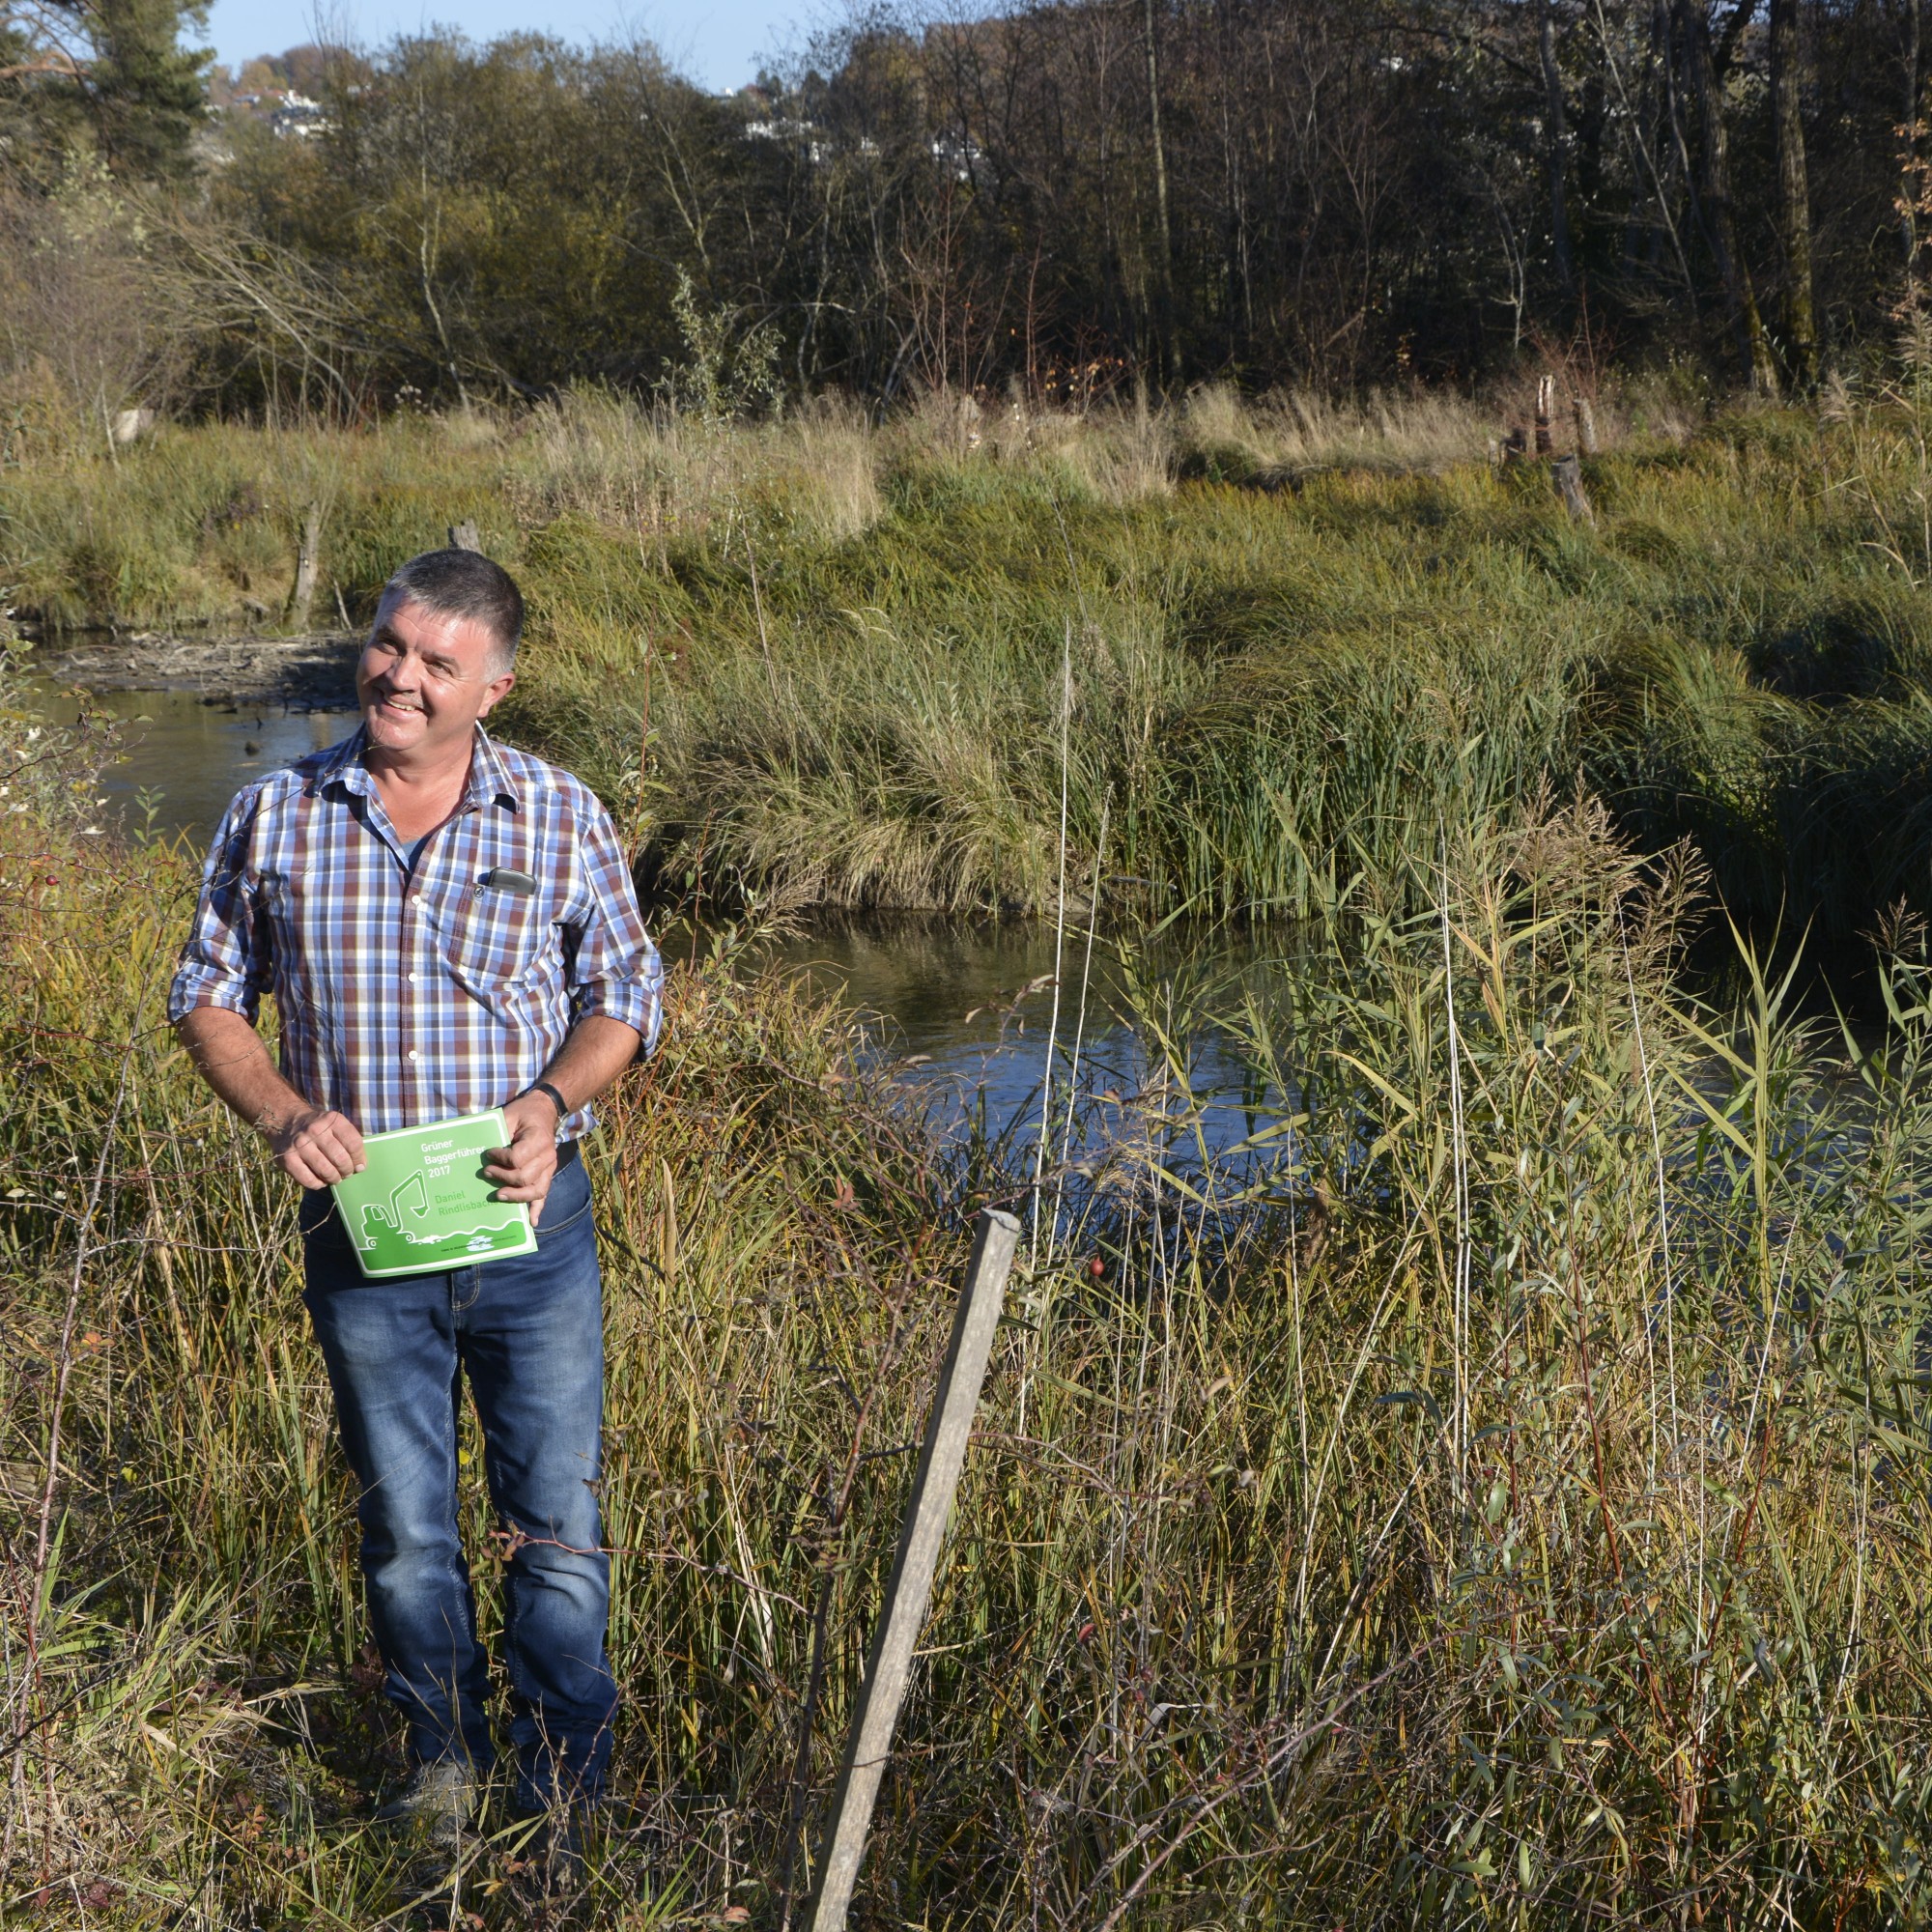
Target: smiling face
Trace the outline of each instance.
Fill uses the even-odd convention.
[[[475,724],[489,713],[515,683],[513,672],[497,669],[498,646],[493,632],[480,620],[433,611],[412,599],[384,597],[356,668],[356,694],[371,751],[394,769],[427,771],[468,756]]]

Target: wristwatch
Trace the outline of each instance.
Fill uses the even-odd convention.
[[[540,1093],[550,1099],[555,1108],[559,1122],[569,1115],[571,1109],[558,1090],[547,1080],[537,1080],[526,1089],[526,1093]]]

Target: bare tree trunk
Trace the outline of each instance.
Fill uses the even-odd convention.
[[[312,502],[303,509],[301,521],[297,568],[286,619],[296,630],[306,631],[310,626],[312,606],[317,583],[323,522],[322,505]]]
[[[1168,174],[1161,110],[1156,31],[1156,0],[1144,0],[1146,65],[1157,223],[1154,291],[1156,306],[1155,328],[1168,380],[1177,384],[1181,378],[1180,357],[1175,330],[1173,289],[1173,260]]]
[[[1770,48],[1774,120],[1780,186],[1780,230],[1785,265],[1783,323],[1789,342],[1792,370],[1800,388],[1814,388],[1818,376],[1818,347],[1815,323],[1808,179],[1802,120],[1803,58],[1798,16],[1798,0],[1770,0]]]
[[[456,386],[461,408],[468,415],[470,403],[434,288],[440,241],[440,194],[435,200],[433,221],[429,170],[429,139],[427,106],[419,84],[416,101],[420,203],[418,207],[418,266],[422,296],[442,352],[444,364]]]
[[[1551,0],[1539,0],[1538,47],[1546,97],[1545,156],[1548,185],[1553,253],[1566,302],[1574,302],[1577,293],[1573,243],[1567,213],[1566,185],[1568,128],[1562,80],[1556,58]]]
[[[1671,130],[1670,164],[1674,169],[1678,153],[1676,94],[1670,67],[1667,0],[1655,0],[1649,14],[1649,41],[1640,94],[1634,100],[1615,51],[1607,17],[1601,3],[1595,9],[1601,60],[1615,94],[1628,146],[1651,185],[1656,216],[1639,224],[1638,211],[1644,199],[1634,184],[1627,213],[1623,255],[1626,274],[1632,272],[1638,260],[1638,236],[1641,231],[1653,270],[1662,258],[1662,244],[1667,238],[1692,315],[1697,309],[1698,294],[1651,132],[1661,116]]]
[[[1673,0],[1673,10],[1697,108],[1702,138],[1700,157],[1707,234],[1724,289],[1727,313],[1744,352],[1753,388],[1775,396],[1778,388],[1776,366],[1738,242],[1722,99],[1713,62],[1707,19],[1701,4]]]
[[[1215,91],[1220,114],[1226,210],[1224,220],[1226,270],[1230,293],[1227,339],[1231,350],[1253,333],[1253,298],[1250,272],[1249,217],[1245,161],[1234,122],[1233,100],[1237,66],[1233,50],[1237,42],[1229,22],[1227,0],[1221,0],[1216,12],[1217,33],[1215,48],[1221,71]]]

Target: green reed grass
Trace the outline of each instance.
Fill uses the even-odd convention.
[[[466,517],[526,582],[534,615],[513,725],[581,766],[639,833],[659,890],[779,909],[807,903],[1051,910],[1060,888],[1061,706],[1069,700],[1070,886],[1090,897],[1103,810],[1113,826],[1111,870],[1154,912],[1310,914],[1361,863],[1393,881],[1438,820],[1460,823],[1581,775],[1647,849],[1695,838],[1726,905],[1749,923],[1850,941],[1896,898],[1932,910],[1932,618],[1925,573],[1902,536],[1926,492],[1912,411],[1894,396],[1806,412],[1741,409],[1696,429],[1600,412],[1611,443],[1585,467],[1598,524],[1572,526],[1538,465],[1492,469],[1482,456],[1483,411],[1451,400],[1321,409],[1302,398],[1255,407],[1214,390],[1171,411],[1045,414],[935,399],[877,429],[829,404],[769,425],[708,427],[588,393],[515,417],[398,418],[362,434],[174,427],[119,457],[11,471],[0,514],[0,583],[52,625],[278,624],[305,504],[325,510],[321,611],[363,619],[387,571]]]
[[[1925,1916],[1932,1682],[1923,1640],[1928,1547],[1924,1240],[1932,969],[1909,925],[1887,942],[1888,1049],[1800,1015],[1747,952],[1741,1008],[1700,1005],[1671,976],[1700,885],[1691,861],[1641,866],[1600,806],[1541,796],[1408,836],[1399,878],[1366,821],[1313,893],[1313,916],[1270,996],[1239,1009],[1207,979],[1152,975],[1122,936],[1146,1073],[1070,1175],[1049,1160],[1040,1249],[1016,1279],[858,1908],[862,1925],[1898,1925]],[[347,1492],[300,1309],[288,1193],[173,1051],[156,1001],[195,882],[180,852],[83,838],[50,794],[0,819],[0,1226],[7,1311],[0,1350],[1,1610],[10,1763],[4,1910],[74,1926],[374,1925],[411,1898],[405,1863],[363,1821],[394,1750],[365,1650]],[[618,1804],[593,1860],[592,1924],[777,1924],[791,1820],[826,1794],[977,1204],[1026,1200],[1031,1161],[947,1157],[857,1054],[851,1023],[797,985],[680,947],[666,1050],[616,1097],[592,1154],[611,1318],[607,1531],[617,1552]],[[1212,1160],[1185,1083],[1189,1037],[1209,1018],[1231,1027],[1248,1068],[1252,1141]],[[427,1922],[509,1922],[499,1846]],[[824,1668],[802,1793],[791,1782],[814,1656]],[[478,1544],[492,1525],[474,1479],[463,1503]]]

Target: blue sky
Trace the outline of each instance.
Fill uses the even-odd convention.
[[[475,41],[536,26],[569,40],[585,41],[642,33],[655,42],[681,71],[713,90],[735,88],[753,78],[759,56],[804,36],[796,23],[822,11],[806,0],[469,0],[460,9],[439,0],[323,0],[322,12],[332,27],[365,45],[378,46],[399,32],[415,31],[433,23],[457,24]],[[253,55],[275,52],[316,38],[317,8],[300,0],[213,0],[209,15],[209,38],[219,61],[233,69]]]

